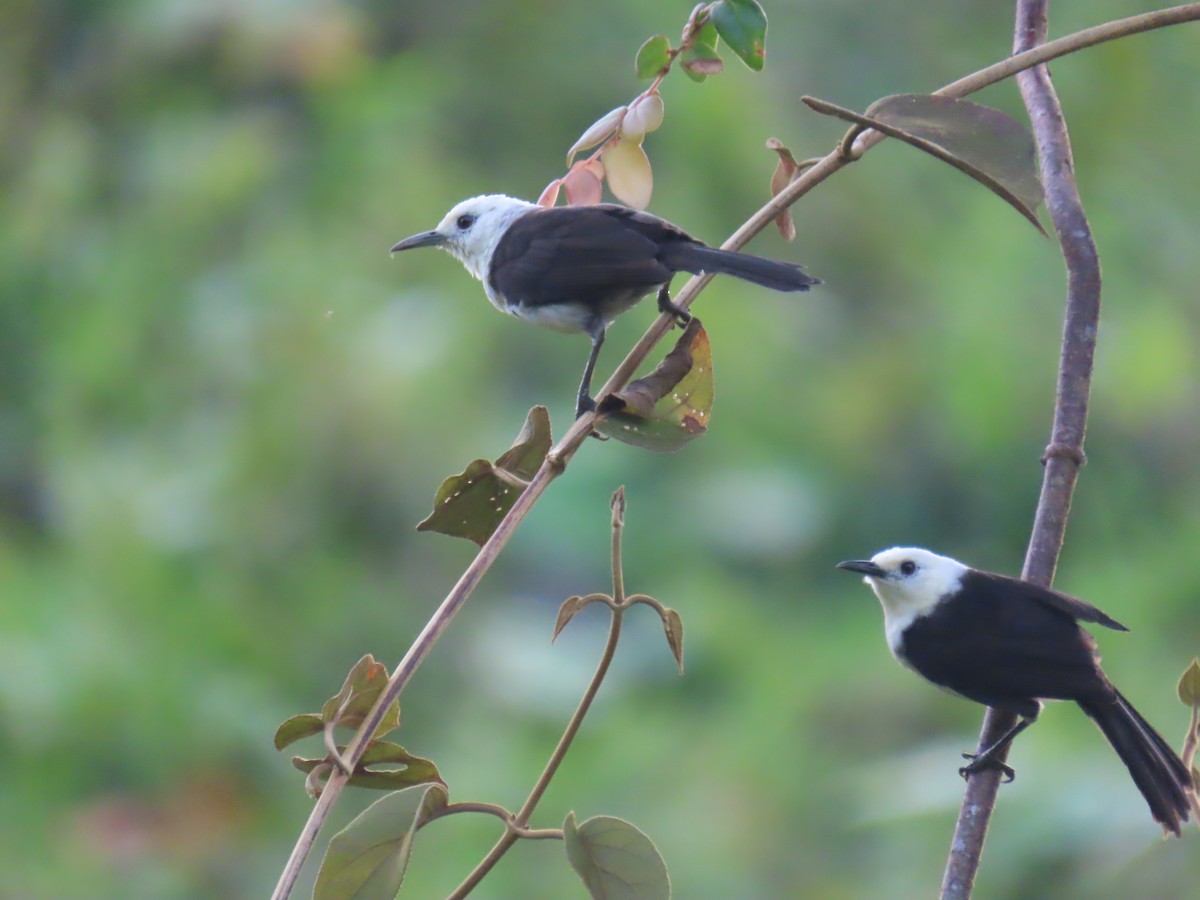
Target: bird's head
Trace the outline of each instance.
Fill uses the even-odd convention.
[[[435,229],[414,235],[399,242],[390,249],[393,253],[418,247],[433,246],[440,247],[459,259],[475,278],[486,280],[491,258],[500,239],[513,221],[537,206],[532,203],[503,195],[481,195],[460,202],[449,211]]]
[[[878,596],[887,617],[908,620],[927,613],[944,597],[956,591],[968,567],[954,559],[936,554],[921,548],[895,547],[877,553],[869,560],[852,560],[839,563],[838,568],[864,575],[864,580]]]

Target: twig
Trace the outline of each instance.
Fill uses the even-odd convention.
[[[521,836],[529,820],[571,745],[611,665],[619,640],[624,612],[627,607],[624,596],[620,546],[623,518],[624,499],[622,490],[614,497],[612,537],[612,562],[614,590],[609,633],[600,661],[587,688],[549,760],[523,805],[513,818],[512,824],[481,861],[446,900],[463,900]]]
[[[390,702],[398,697],[412,675],[542,493],[562,471],[590,433],[595,415],[588,413],[576,421],[548,456],[525,490],[431,618],[393,674],[391,680],[344,754],[345,764],[353,769],[366,746],[366,736],[373,734]],[[937,93],[948,96],[962,96],[1009,77],[1023,69],[1101,42],[1153,29],[1200,19],[1200,2],[1120,20],[1070,35],[984,69],[942,88]],[[745,222],[722,246],[726,249],[740,249],[790,205],[849,163],[838,147],[794,180]],[[271,899],[287,900],[302,867],[329,812],[347,782],[345,776],[336,770],[325,786],[299,836]],[[658,317],[600,390],[599,396],[621,389],[673,324],[671,316]],[[688,281],[673,300],[686,309],[712,278],[700,275]],[[884,137],[875,131],[862,135],[856,147],[860,155]]]
[[[1098,255],[1075,181],[1068,130],[1048,70],[1042,66],[1018,74],[1017,80],[1032,123],[1047,204],[1064,255],[1068,277],[1066,312],[1051,440],[1044,457],[1044,477],[1022,578],[1043,586],[1051,585],[1063,541],[1074,487],[1081,464],[1096,336],[1099,321],[1101,284]],[[971,894],[998,789],[1000,774],[998,768],[973,775],[968,782],[943,880],[941,896],[944,900],[966,900]],[[1015,49],[1021,52],[1045,39],[1048,0],[1017,0]],[[989,746],[1016,722],[1014,714],[990,709],[985,716],[979,747]]]

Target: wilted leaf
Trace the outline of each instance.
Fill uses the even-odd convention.
[[[681,55],[680,60],[685,73],[694,81],[701,82],[709,75],[719,74],[723,71],[724,63],[716,52],[703,47],[697,47],[684,51]]]
[[[564,601],[559,610],[551,642],[555,641],[563,629],[576,614],[585,607],[596,602],[611,603],[609,596],[599,593],[594,593],[583,597],[573,596]]]
[[[571,165],[577,152],[597,146],[613,134],[619,126],[626,111],[626,106],[620,106],[610,111],[590,125],[571,147],[567,154],[567,166]]]
[[[694,316],[674,348],[650,374],[630,384],[625,390],[602,398],[597,411],[602,414],[593,427],[604,434],[626,443],[661,452],[674,452],[706,431],[712,408],[714,387],[711,346],[699,319]]]
[[[603,168],[597,159],[589,163],[575,163],[562,180],[566,191],[568,205],[574,206],[593,205],[601,202]]]
[[[635,62],[636,75],[640,79],[651,79],[656,77],[667,69],[670,61],[670,44],[668,38],[664,35],[657,35],[647,40],[638,51]]]
[[[1200,660],[1194,659],[1178,681],[1177,690],[1180,701],[1185,705],[1192,707],[1200,707]]]
[[[650,162],[640,144],[632,141],[620,140],[606,145],[601,157],[612,193],[625,204],[636,209],[645,209],[652,197],[653,177]]]
[[[776,196],[793,181],[800,168],[791,151],[777,139],[773,137],[767,140],[766,146],[778,154],[779,160],[770,182],[770,190],[772,198]],[[789,241],[794,240],[796,232],[790,208],[782,211],[775,219],[777,227],[783,237]]]
[[[321,716],[317,714],[301,714],[290,718],[280,725],[274,736],[274,744],[277,750],[282,750],[295,741],[323,732],[324,724]]]
[[[411,853],[412,840],[416,830],[430,812],[445,805],[448,795],[442,785],[422,785],[395,792],[378,800],[332,838],[317,877],[313,895],[314,900],[393,900],[401,885]]]
[[[656,131],[661,125],[664,117],[664,104],[661,97],[657,92],[640,97],[631,104],[628,112],[621,126],[621,134],[623,138],[636,141],[641,139],[645,133]]]
[[[1044,196],[1037,170],[1033,139],[1027,127],[1003,112],[960,99],[922,94],[888,96],[871,105],[864,116],[812,98],[803,98],[806,103],[817,111],[870,127],[922,150],[948,163],[986,186],[1030,221],[1042,234],[1046,234],[1034,211]]]
[[[761,6],[754,0],[719,0],[711,6],[710,19],[720,36],[749,68],[755,71],[762,71],[765,59],[765,39],[767,27],[767,17]]]
[[[683,652],[683,625],[682,618],[676,610],[668,607],[663,609],[662,620],[667,640],[671,651],[676,661],[679,674],[682,675],[684,671]]]
[[[482,459],[472,461],[461,474],[447,478],[438,489],[431,514],[416,526],[419,531],[431,530],[451,536],[463,537],[483,545],[523,491],[525,485],[542,463],[551,446],[549,418],[545,406],[535,406],[529,413],[523,427],[512,448],[499,457],[494,464]]]
[[[536,201],[536,205],[544,207],[553,207],[557,201],[560,189],[563,185],[563,179],[555,179],[547,185]]]
[[[615,817],[599,816],[589,819],[577,826],[573,812],[568,814],[564,822],[564,844],[569,863],[581,878],[594,900],[668,900],[671,894],[670,881],[665,863],[654,844],[645,834],[629,823]]]
[[[350,785],[370,789],[383,789],[392,790],[418,784],[435,783],[446,786],[433,760],[410,755],[401,745],[386,741],[371,741],[348,781]],[[327,759],[316,759],[293,757],[292,764],[298,770],[311,773],[321,768],[318,774],[318,787],[328,780],[331,769]],[[344,755],[346,746],[338,746],[339,755]],[[387,766],[381,770],[374,766]]]

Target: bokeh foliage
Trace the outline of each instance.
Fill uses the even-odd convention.
[[[691,4],[464,2],[75,2],[0,5],[0,760],[0,897],[262,897],[270,888],[309,806],[296,771],[270,744],[278,721],[327,697],[364,652],[394,662],[469,558],[469,544],[414,531],[443,476],[509,442],[530,406],[544,402],[561,433],[586,344],[498,317],[454,261],[435,254],[388,260],[392,241],[432,225],[455,200],[489,190],[536,197],[586,123],[639,91],[632,59],[645,37],[679,27]],[[938,881],[960,794],[957,753],[974,742],[979,711],[924,687],[888,659],[874,599],[831,565],[896,542],[920,543],[1002,572],[1020,568],[1048,433],[1064,291],[1058,252],[987,191],[908,147],[883,146],[797,206],[795,245],[764,233],[752,250],[806,263],[827,285],[799,298],[718,280],[697,304],[712,342],[718,386],[710,433],[671,457],[610,443],[588,446],[540,505],[405,696],[401,742],[436,763],[455,795],[513,803],[535,778],[598,653],[604,621],[585,612],[553,648],[548,641],[559,602],[607,584],[607,501],[619,482],[627,486],[626,583],[680,610],[688,625],[688,675],[679,680],[654,622],[631,629],[586,727],[541,807],[548,823],[605,812],[631,819],[656,839],[679,897],[928,897]],[[1091,49],[1053,65],[1105,270],[1105,302],[1088,451],[1058,582],[1134,628],[1102,639],[1108,673],[1154,724],[1180,740],[1188,723],[1174,681],[1200,646],[1200,393],[1197,234],[1200,85],[1195,25]],[[991,2],[830,4],[773,3],[766,70],[664,84],[670,119],[646,141],[657,171],[652,211],[717,242],[766,198],[774,134],[801,156],[827,151],[843,128],[802,108],[806,92],[860,110],[884,94],[928,90],[1008,53],[1012,10]],[[980,879],[979,897],[1186,896],[1200,875],[1193,839],[1163,845],[1119,763],[1081,714],[1057,706],[1015,748],[1018,781],[1003,790]],[[407,883],[414,897],[444,894],[492,843],[496,824],[446,821],[421,832]],[[558,846],[520,847],[478,890],[479,898],[578,896]],[[1141,9],[1115,0],[1055,2],[1056,35]],[[601,366],[611,365],[653,314],[650,303],[612,328]],[[972,99],[1021,114],[1015,87],[1005,84]],[[342,823],[375,798],[358,793],[338,808]]]

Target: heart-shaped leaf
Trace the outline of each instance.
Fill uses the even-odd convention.
[[[431,784],[413,787],[392,793],[375,802],[332,838],[317,877],[313,895],[314,900],[393,900],[401,885],[410,856],[414,834],[430,813],[446,804],[448,796],[444,786]]]
[[[460,475],[448,477],[438,489],[431,514],[416,526],[418,531],[430,530],[451,536],[466,538],[483,545],[519,497],[528,481],[537,471],[552,445],[549,418],[545,406],[535,406],[529,413],[522,429],[513,446],[493,463],[483,459],[473,460]]]
[[[669,876],[665,863],[654,844],[645,834],[629,823],[614,817],[596,816],[576,826],[574,812],[567,814],[563,827],[565,848],[570,864],[584,882],[593,900],[669,900],[671,893]]]

